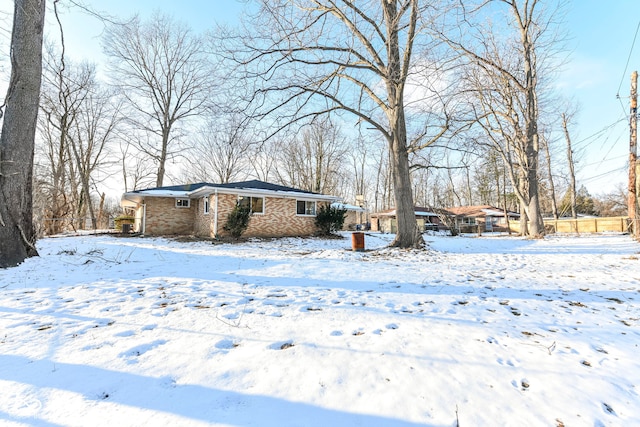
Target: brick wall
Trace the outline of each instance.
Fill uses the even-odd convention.
[[[291,199],[265,197],[263,214],[253,214],[250,220],[248,228],[242,237],[265,237],[298,236],[312,235],[316,232],[315,217],[303,216],[296,215],[296,199]],[[218,230],[220,235],[225,235],[223,228],[228,214],[236,204],[237,196],[221,195],[221,199],[218,206],[219,212],[219,223]]]
[[[146,216],[145,233],[153,235],[174,234],[183,234],[188,235],[194,233],[194,210],[197,209],[198,200],[191,200],[190,208],[179,208],[175,206],[175,198],[149,197],[145,199],[146,205]]]
[[[203,199],[192,199],[190,208],[175,208],[175,198],[146,198],[146,234],[154,235],[169,234],[193,234],[205,237],[213,237],[216,206],[216,195],[209,195],[209,214],[204,214]],[[296,199],[265,197],[263,214],[253,214],[248,228],[242,237],[265,237],[298,236],[312,235],[316,232],[315,217],[296,215]],[[218,194],[217,208],[218,214],[218,235],[223,236],[227,235],[223,228],[226,222],[228,214],[233,210],[237,201],[237,195]]]
[[[215,200],[213,195],[208,196],[209,202],[209,214],[204,213],[204,198],[194,199],[190,202],[195,206],[195,210],[194,214],[195,218],[194,229],[194,234],[198,236],[208,237],[213,236],[213,230],[214,212],[215,214],[214,205]]]

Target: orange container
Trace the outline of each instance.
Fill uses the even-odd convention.
[[[355,232],[353,233],[352,234],[352,250],[355,251],[364,251],[365,249],[365,237],[364,233],[360,232]]]

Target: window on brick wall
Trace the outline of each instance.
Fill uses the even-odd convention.
[[[238,204],[241,206],[249,206],[252,213],[257,214],[264,214],[264,197],[258,197],[238,196]]]
[[[190,206],[190,199],[186,198],[176,198],[175,206],[179,208],[189,208]]]
[[[204,214],[209,214],[209,197],[207,196],[203,198],[203,210]]]
[[[298,200],[296,206],[297,206],[296,211],[297,215],[302,215],[315,216],[316,214],[316,202],[314,201],[308,201]]]

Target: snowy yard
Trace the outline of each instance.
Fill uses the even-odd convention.
[[[428,251],[386,249],[392,235],[366,235],[367,252],[352,252],[350,235],[341,240],[296,239],[258,240],[236,245],[173,241],[168,239],[91,236],[42,239],[38,244],[40,255],[15,268],[0,271],[0,426],[389,426],[393,427],[492,426],[640,426],[640,244],[623,235],[552,237],[541,240],[500,237],[428,237]]]

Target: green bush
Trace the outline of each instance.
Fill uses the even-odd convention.
[[[329,205],[321,205],[316,214],[315,222],[319,235],[329,235],[342,229],[345,219],[347,210],[333,207]]]
[[[227,217],[226,223],[223,227],[224,230],[230,234],[233,238],[238,238],[245,232],[248,227],[251,216],[251,210],[250,206],[246,205],[242,206],[237,204]]]

